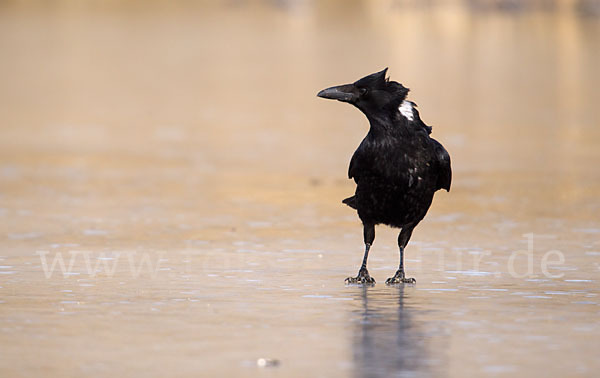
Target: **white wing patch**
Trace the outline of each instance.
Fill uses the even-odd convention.
[[[402,116],[411,121],[413,121],[414,117],[412,102],[404,100],[399,107],[399,110]]]

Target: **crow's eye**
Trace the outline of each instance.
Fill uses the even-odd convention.
[[[368,89],[366,88],[360,88],[359,91],[360,95],[363,96],[364,96],[368,93]]]

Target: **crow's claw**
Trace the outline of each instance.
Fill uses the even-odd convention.
[[[349,277],[345,279],[345,283],[348,284],[357,284],[374,285],[375,283],[375,279],[371,277],[366,269],[359,271],[359,273],[357,277]]]
[[[412,284],[416,284],[416,280],[413,278],[406,278],[405,275],[404,271],[398,270],[394,276],[386,280],[386,284],[389,285],[393,285],[403,283]]]
[[[416,282],[415,278],[403,278],[391,277],[386,280],[386,285],[393,285],[402,283],[415,284],[416,284]]]

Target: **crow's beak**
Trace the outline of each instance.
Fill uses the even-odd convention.
[[[345,102],[351,102],[355,100],[356,96],[356,89],[352,84],[337,86],[325,89],[319,92],[316,96],[327,99],[332,99]]]

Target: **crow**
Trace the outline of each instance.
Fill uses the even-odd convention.
[[[368,254],[375,237],[375,225],[382,224],[401,229],[398,240],[400,258],[399,267],[394,276],[387,279],[386,284],[416,283],[415,279],[406,277],[404,269],[404,251],[415,227],[425,216],[432,202],[434,193],[442,188],[450,192],[452,174],[449,154],[441,144],[430,136],[432,129],[421,120],[415,103],[407,100],[408,89],[401,84],[386,78],[387,69],[367,76],[351,84],[330,87],[319,92],[318,97],[346,102],[358,108],[368,118],[370,129],[351,158],[348,173],[349,179],[354,179],[356,186],[355,194],[341,201],[357,211],[359,217],[362,222],[365,247],[364,257],[357,277],[347,277],[346,283],[374,284],[375,280],[369,274],[367,267]]]

